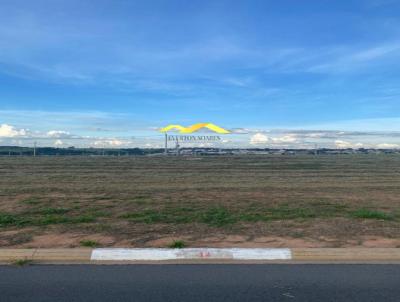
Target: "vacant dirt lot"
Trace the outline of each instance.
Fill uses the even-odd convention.
[[[0,157],[0,247],[60,247],[89,246],[167,246],[176,241],[191,246],[258,246],[262,247],[295,246],[318,247],[363,246],[400,247],[400,157],[395,155],[367,155],[311,156],[168,157]]]

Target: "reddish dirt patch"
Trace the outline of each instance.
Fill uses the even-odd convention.
[[[89,240],[97,242],[101,246],[112,246],[115,242],[113,237],[97,234],[89,235],[81,234],[63,233],[61,234],[46,234],[33,237],[31,242],[21,244],[15,247],[28,248],[67,248],[78,247],[82,244],[79,243],[84,240]]]
[[[400,239],[392,239],[388,238],[374,237],[370,236],[365,238],[362,244],[363,247],[374,248],[391,248],[395,247],[396,248],[400,248]]]

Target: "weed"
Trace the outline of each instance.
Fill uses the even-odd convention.
[[[40,214],[48,215],[57,214],[64,214],[70,211],[68,210],[70,209],[62,208],[54,208],[48,207],[50,208],[44,208],[39,210]]]
[[[82,216],[73,217],[68,219],[68,223],[75,224],[84,223],[88,223],[95,222],[96,220],[96,218],[94,216],[90,215],[80,215]]]
[[[250,208],[246,210],[236,211],[231,211],[224,207],[214,207],[206,209],[198,209],[187,207],[166,208],[158,210],[146,209],[148,210],[125,214],[119,217],[128,219],[135,222],[141,222],[149,224],[156,223],[188,223],[199,222],[216,227],[221,227],[241,221],[252,222],[276,220],[301,219],[306,219],[318,217],[331,217],[339,215],[344,210],[331,205],[325,205],[321,207],[315,206],[313,208],[301,207],[290,207],[287,205],[282,205],[277,207],[264,209],[260,208]]]
[[[13,226],[11,225],[18,226],[22,226],[30,223],[30,220],[22,215],[17,215],[6,213],[0,213],[0,227],[5,226]]]
[[[150,224],[151,223],[161,222],[165,222],[166,219],[166,215],[158,211],[154,210],[146,210],[142,212],[131,213],[125,214],[120,217],[124,218],[127,218],[134,221],[138,222],[142,222]]]
[[[33,198],[29,198],[31,199],[22,200],[21,202],[28,205],[36,205],[40,203],[40,200]]]
[[[61,224],[68,223],[73,224],[94,222],[96,220],[94,216],[90,215],[82,215],[74,217],[56,214],[48,214],[36,216],[33,216],[26,213],[15,214],[5,213],[0,213],[0,227],[14,226],[18,226],[37,225],[42,226],[54,224]]]
[[[121,216],[121,218],[127,218],[133,221],[137,222],[141,222],[149,224],[154,223],[185,223],[192,222],[196,220],[196,213],[190,208],[168,208],[161,210],[156,210],[148,209],[141,212],[128,213]]]
[[[68,222],[68,218],[63,216],[55,215],[46,215],[38,219],[37,223],[40,225],[59,224]]]
[[[143,205],[147,203],[149,200],[149,196],[139,195],[140,196],[135,196],[132,201],[133,202],[139,205]]]
[[[345,213],[345,207],[340,205],[330,204],[317,203],[310,206],[305,205],[301,207],[293,207],[286,204],[271,208],[250,208],[246,210],[242,210],[238,217],[240,221],[254,222],[261,221],[280,220],[303,219],[308,219],[320,217],[324,217],[325,218],[339,216]]]
[[[97,241],[89,240],[82,240],[81,242],[80,240],[80,245],[84,247],[95,247],[99,246],[98,242]]]
[[[169,248],[180,249],[186,247],[186,243],[184,241],[180,240],[176,240],[172,242],[169,246]]]
[[[83,215],[74,217],[70,217],[62,215],[45,215],[44,217],[40,218],[37,222],[37,224],[41,225],[60,224],[72,224],[87,223],[94,222],[96,218],[90,215]]]
[[[31,265],[33,261],[33,260],[25,258],[23,259],[18,259],[12,262],[13,265],[21,267],[24,266]]]
[[[306,208],[291,208],[287,206],[283,206],[279,207],[270,209],[268,215],[267,213],[267,217],[273,220],[295,219],[304,218],[312,218],[316,217],[316,212],[314,209]]]
[[[388,220],[392,220],[393,218],[394,217],[386,213],[374,210],[362,209],[360,209],[351,213],[351,216],[357,218],[371,219]]]
[[[203,214],[201,218],[201,222],[205,223],[211,226],[214,226],[219,227],[234,223],[239,219],[230,213],[226,208],[222,207],[215,207],[217,208],[212,208],[208,210]]]
[[[11,225],[15,224],[17,221],[16,217],[14,215],[10,214],[0,213],[0,226],[4,226]]]
[[[90,215],[94,217],[110,217],[111,215],[111,213],[106,211],[98,210],[93,210],[95,211],[90,211]]]

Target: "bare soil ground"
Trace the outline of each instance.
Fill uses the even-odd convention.
[[[71,247],[82,246],[165,247],[178,240],[189,246],[272,247],[400,247],[400,156],[383,155],[259,156],[201,157],[195,160],[189,157],[0,157],[0,247]]]

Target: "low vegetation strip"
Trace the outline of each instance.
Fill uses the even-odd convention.
[[[397,219],[399,218],[398,216],[400,215],[396,215],[389,213],[387,213],[375,210],[364,209],[360,209],[351,213],[353,216],[354,217],[359,218],[370,219],[389,220]]]
[[[143,211],[129,212],[117,217],[138,223],[155,224],[159,223],[176,224],[201,223],[215,227],[221,227],[240,222],[253,222],[279,220],[284,220],[320,218],[345,217],[351,217],[367,219],[390,220],[398,220],[400,216],[390,214],[375,210],[361,209],[355,211],[349,209],[344,205],[338,205],[322,203],[313,203],[308,208],[304,207],[292,207],[285,205],[273,208],[232,210],[222,206],[206,208],[197,208],[181,207],[157,209],[144,209]],[[66,209],[46,208],[44,210],[34,213],[30,212],[14,213],[0,213],[0,226],[43,226],[55,224],[75,224],[96,222],[96,216],[92,214],[88,214],[71,216],[66,213],[70,212]]]
[[[252,240],[261,237],[290,237],[296,240],[303,239],[333,247],[362,244],[364,239],[372,236],[400,242],[400,157],[396,155],[358,155],[246,156],[164,157],[87,157],[83,156],[65,157],[0,157],[0,246],[9,247],[17,246],[26,247],[44,246],[79,247],[124,245],[136,247],[154,245],[167,246],[174,241],[184,240],[186,246],[199,244],[211,236],[217,237],[238,236]]]
[[[319,204],[314,203],[307,208],[299,207],[290,207],[286,205],[273,208],[257,209],[247,209],[233,211],[225,207],[212,207],[207,209],[183,208],[166,208],[159,210],[144,210],[140,212],[126,213],[119,217],[135,222],[141,222],[149,224],[156,223],[170,223],[174,224],[187,223],[204,223],[211,226],[219,227],[240,222],[253,222],[279,220],[284,220],[320,218],[347,217],[351,217],[368,219],[389,220],[400,219],[400,215],[392,215],[375,210],[360,209],[355,211],[349,209],[343,205]]]
[[[88,215],[79,215],[71,217],[67,215],[53,214],[46,214],[32,215],[29,213],[0,213],[0,226],[17,226],[21,227],[26,226],[43,226],[55,224],[76,224],[93,222],[95,221],[95,217]]]

